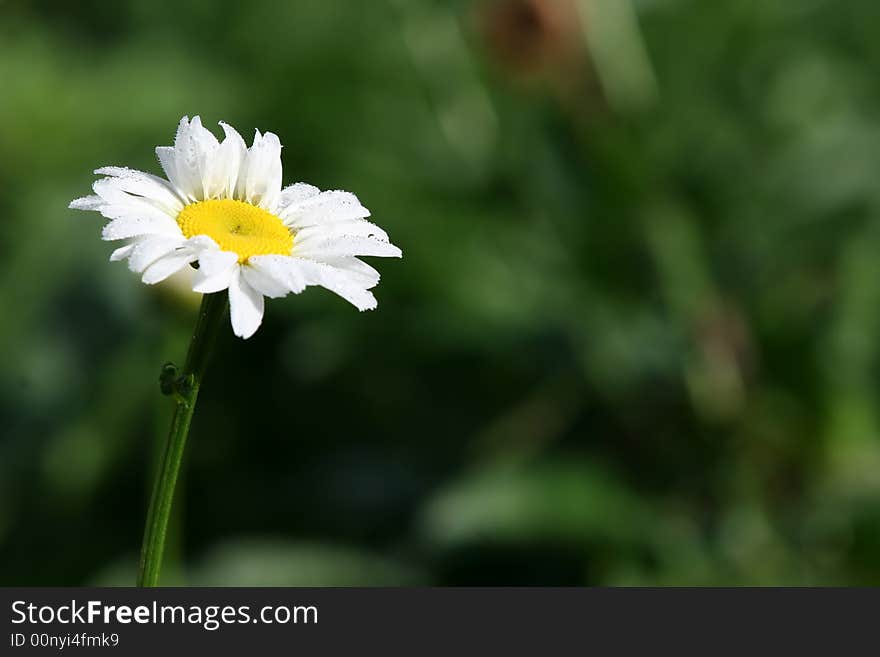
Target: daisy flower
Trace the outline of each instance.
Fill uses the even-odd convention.
[[[204,294],[228,290],[231,325],[236,336],[250,338],[262,322],[265,297],[275,298],[302,292],[308,286],[321,286],[341,296],[360,310],[374,309],[378,303],[370,291],[379,281],[379,273],[357,256],[401,257],[401,250],[389,242],[385,231],[365,219],[371,215],[354,194],[342,191],[321,191],[310,184],[298,183],[282,188],[281,144],[276,134],[257,131],[250,149],[235,129],[221,122],[225,137],[221,142],[202,125],[199,117],[181,119],[173,146],[155,148],[167,179],[129,168],[103,167],[94,172],[104,177],[93,184],[95,194],[74,200],[69,208],[99,212],[110,221],[103,227],[102,238],[109,241],[125,241],[110,257],[111,261],[127,260],[131,270],[142,275],[142,282],[153,285],[191,264],[198,263],[192,290]]]

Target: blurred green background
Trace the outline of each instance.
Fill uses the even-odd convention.
[[[207,126],[226,120],[249,137],[255,127],[281,135],[286,180],[354,191],[405,253],[403,261],[380,261],[379,310],[363,315],[324,289],[269,302],[263,328],[245,343],[224,332],[201,394],[180,489],[165,582],[224,585],[570,584],[643,585],[880,584],[880,184],[880,5],[874,0],[470,0],[100,2],[0,1],[0,583],[10,585],[131,584],[133,580],[152,472],[172,409],[156,383],[162,362],[182,359],[199,300],[179,282],[147,288],[122,264],[109,264],[99,216],[66,210],[70,199],[88,193],[94,167],[113,164],[160,172],[152,147],[171,143],[180,116],[200,114]]]

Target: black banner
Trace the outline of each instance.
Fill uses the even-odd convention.
[[[842,648],[874,647],[880,590],[810,589],[566,589],[530,588],[384,589],[270,588],[128,589],[118,588],[0,588],[4,634],[0,643],[0,654],[65,653],[69,651],[121,655],[177,654],[185,650],[208,651],[222,655],[257,649],[277,654],[334,655],[338,654],[427,655],[582,655],[593,652],[616,654],[659,649],[700,651],[822,649],[837,652]]]

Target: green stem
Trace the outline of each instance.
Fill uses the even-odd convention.
[[[222,292],[203,296],[198,318],[191,340],[185,363],[175,391],[176,403],[168,438],[153,491],[148,512],[140,560],[137,587],[153,587],[158,585],[160,571],[170,513],[176,484],[186,442],[199,390],[216,336],[226,311],[227,295]]]

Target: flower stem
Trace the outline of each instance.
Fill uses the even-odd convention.
[[[226,311],[227,295],[221,292],[203,296],[197,322],[190,343],[184,367],[175,385],[176,404],[167,441],[154,487],[148,512],[140,560],[137,587],[153,587],[158,585],[160,571],[170,513],[176,484],[191,421],[194,411],[199,390],[216,336]]]

